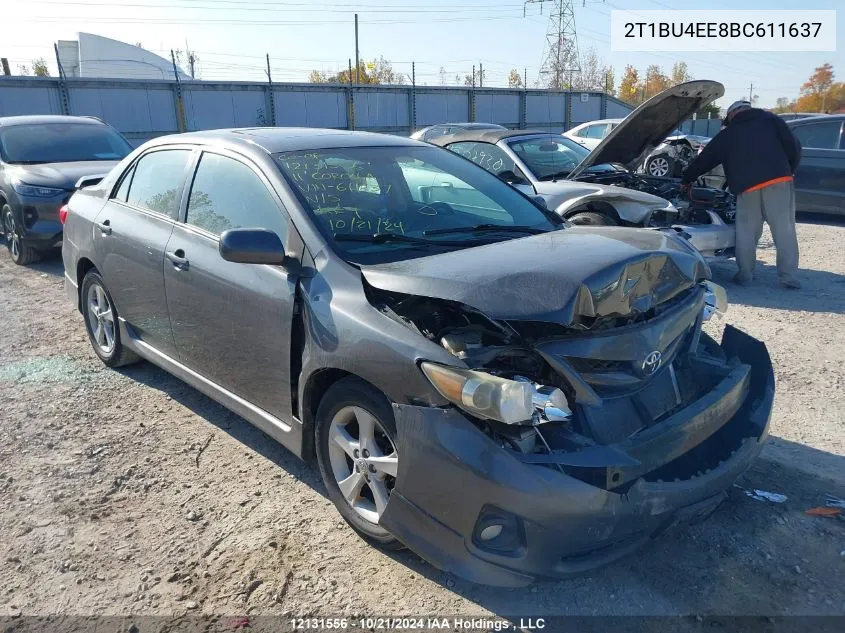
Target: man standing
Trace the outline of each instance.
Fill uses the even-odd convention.
[[[731,192],[737,193],[736,234],[736,258],[739,269],[733,280],[744,286],[751,282],[756,262],[756,247],[762,232],[764,220],[769,224],[777,253],[777,267],[779,282],[787,288],[801,288],[797,276],[799,254],[795,223],[795,200],[793,176],[800,160],[801,146],[781,117],[766,111],[752,107],[748,101],[737,101],[728,108],[723,129],[713,138],[683,172],[682,185],[686,187],[702,175],[721,163]]]

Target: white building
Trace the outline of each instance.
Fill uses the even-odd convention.
[[[59,40],[58,45],[59,57],[66,77],[101,78],[164,79],[174,79],[173,62],[139,47],[105,37],[87,33],[78,33],[78,41]],[[178,69],[179,80],[191,80],[190,76]]]

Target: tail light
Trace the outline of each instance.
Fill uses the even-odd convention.
[[[58,211],[58,216],[60,221],[64,226],[69,211],[69,207],[66,203],[65,205],[61,206]]]

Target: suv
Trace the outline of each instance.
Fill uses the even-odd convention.
[[[114,129],[98,119],[90,117],[55,116],[0,117],[0,231],[4,234],[12,259],[16,264],[25,265],[38,261],[42,252],[61,244],[62,229],[58,211],[66,204],[81,178],[106,173],[132,150],[131,145]]]

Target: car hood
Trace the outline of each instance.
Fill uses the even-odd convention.
[[[11,165],[10,173],[24,183],[40,186],[60,188],[70,190],[74,189],[76,183],[80,177],[106,174],[120,161],[80,161],[76,162],[48,163],[33,165]]]
[[[612,185],[564,180],[556,181],[539,181],[534,184],[535,191],[547,200],[549,208],[554,209],[562,202],[576,198],[580,198],[584,196],[601,196],[611,200],[622,198],[642,204],[649,208],[665,208],[667,204],[666,200],[655,195],[628,188]]]
[[[688,82],[676,85],[656,95],[641,105],[632,112],[604,138],[601,142],[569,175],[570,180],[576,178],[591,166],[607,163],[620,163],[633,171],[654,148],[661,144],[668,135],[695,112],[724,94],[724,86],[718,82],[706,80]]]
[[[367,283],[379,289],[458,302],[476,309],[495,319],[552,322],[567,326],[586,325],[595,317],[620,316],[643,312],[674,297],[710,275],[709,268],[697,252],[674,235],[662,231],[619,227],[578,227],[426,257],[360,268]]]

